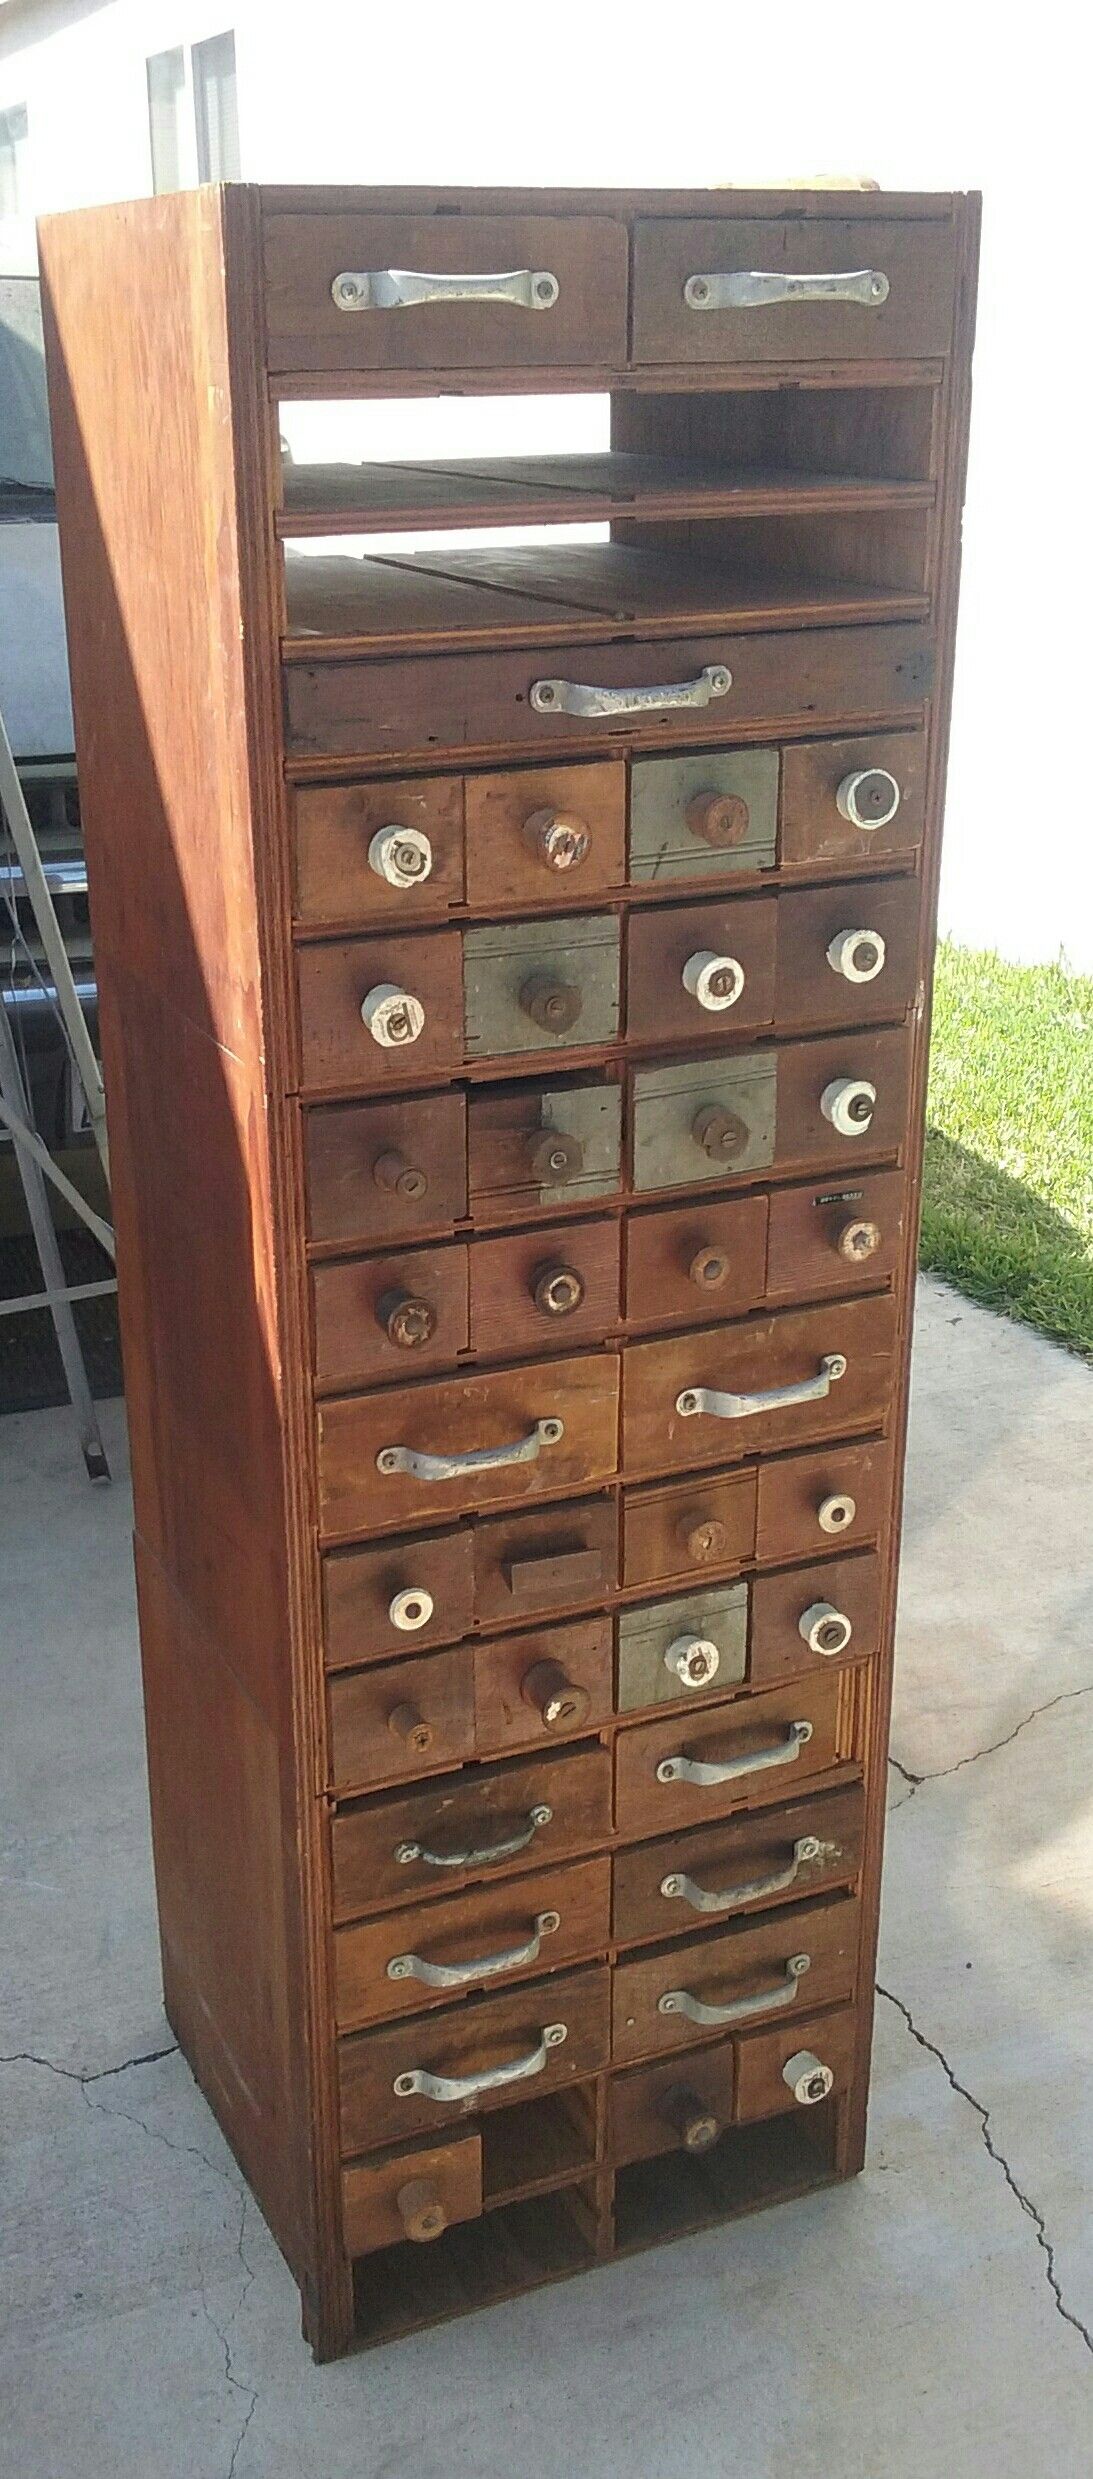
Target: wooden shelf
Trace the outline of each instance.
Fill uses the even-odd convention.
[[[454,460],[440,462],[287,465],[283,480],[284,504],[277,517],[277,532],[285,538],[413,529],[600,522],[623,518],[633,521],[682,520],[750,515],[869,512],[932,506],[936,488],[928,481],[745,466],[733,471],[713,462],[619,453]]]

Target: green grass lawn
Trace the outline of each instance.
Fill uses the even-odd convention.
[[[969,1295],[1005,1311],[1093,1358],[1093,977],[1072,975],[1061,966],[1022,966],[942,941],[938,954],[929,1087],[921,1262]]]

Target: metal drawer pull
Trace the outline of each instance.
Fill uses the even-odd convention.
[[[413,1953],[396,1956],[387,1964],[387,1976],[391,1981],[400,1982],[415,1979],[432,1988],[456,1988],[499,1975],[534,1962],[539,1955],[542,1937],[556,1931],[560,1924],[559,1914],[553,1910],[537,1915],[530,1937],[524,1943],[466,1963],[448,1965],[433,1963]]]
[[[889,278],[881,271],[866,269],[849,272],[795,274],[773,271],[752,271],[697,273],[688,277],[682,290],[687,308],[694,310],[740,309],[812,302],[837,301],[876,307],[888,299],[890,289]]]
[[[568,2027],[561,2022],[543,2027],[534,2049],[502,2066],[466,2077],[446,2077],[422,2068],[405,2071],[394,2079],[393,2090],[398,2097],[420,2095],[440,2103],[458,2103],[540,2074],[548,2063],[549,2050],[563,2044],[568,2035]]]
[[[564,1424],[558,1417],[540,1419],[525,1437],[505,1446],[472,1450],[460,1454],[438,1455],[395,1444],[381,1448],[376,1457],[377,1470],[385,1476],[406,1473],[421,1481],[442,1481],[478,1472],[511,1467],[536,1460],[542,1448],[558,1443],[564,1434]]]
[[[731,1420],[754,1416],[825,1398],[832,1384],[842,1379],[847,1369],[847,1358],[840,1353],[824,1355],[816,1377],[783,1387],[749,1394],[736,1394],[703,1387],[685,1389],[677,1396],[675,1409],[680,1416],[688,1417],[703,1413],[717,1418]]]
[[[336,307],[345,312],[373,309],[385,310],[446,303],[494,303],[539,311],[553,309],[559,297],[560,284],[551,271],[522,269],[496,273],[446,274],[394,269],[368,271],[342,271],[334,277],[330,291]]]
[[[518,1832],[493,1845],[465,1848],[450,1852],[437,1852],[416,1842],[402,1842],[395,1847],[394,1857],[397,1864],[419,1863],[438,1868],[460,1870],[499,1862],[516,1855],[529,1846],[536,1832],[552,1822],[553,1810],[549,1805],[539,1804],[529,1810],[523,1826]]]
[[[824,1855],[833,1855],[835,1846],[822,1844],[815,1836],[804,1836],[794,1842],[791,1860],[785,1868],[764,1878],[713,1891],[707,1891],[698,1886],[689,1875],[681,1873],[669,1874],[661,1883],[660,1892],[665,1899],[684,1899],[694,1911],[704,1915],[720,1914],[777,1894],[793,1885],[802,1867]]]
[[[682,2015],[699,2026],[721,2026],[746,2020],[754,2016],[791,2003],[796,1995],[799,1981],[810,1968],[811,1957],[806,1954],[797,1954],[788,1958],[784,1967],[784,1978],[776,1986],[733,2001],[724,2006],[710,2005],[686,1990],[673,1990],[662,1995],[658,2002],[658,2012],[662,2015]]]
[[[560,713],[589,719],[617,717],[668,710],[705,708],[713,699],[726,695],[732,686],[732,674],[725,666],[706,666],[694,680],[651,687],[619,688],[600,687],[556,679],[536,680],[530,688],[530,703],[534,711],[541,713]]]
[[[711,1787],[794,1762],[813,1735],[813,1725],[809,1720],[791,1721],[784,1740],[732,1759],[718,1762],[706,1762],[692,1758],[682,1752],[661,1760],[656,1767],[656,1778],[662,1785],[681,1781],[697,1787]]]

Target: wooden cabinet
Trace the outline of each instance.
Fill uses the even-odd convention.
[[[929,989],[967,424],[979,202],[863,192],[572,193],[262,189],[236,184],[46,222],[41,247],[61,537],[110,1124],[164,1989],[169,2019],[299,2284],[306,2333],[320,2358],[470,2303],[452,2263],[487,2267],[489,2296],[801,2184],[862,2165]],[[606,397],[609,429],[597,453],[504,453],[505,399]],[[366,405],[461,402],[462,454],[367,459]],[[283,459],[296,401],[335,398],[363,462]],[[473,453],[480,397],[492,400],[487,454]]]

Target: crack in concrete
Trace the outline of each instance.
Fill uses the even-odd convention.
[[[0,2065],[27,2063],[48,2071],[61,2078],[77,2083],[82,2087],[118,2076],[142,2065],[158,2061],[179,2053],[177,2043],[171,2042],[165,2046],[134,2056],[114,2065],[95,2070],[81,2070],[68,2068],[40,2054],[28,2052],[17,2052],[0,2055]]]
[[[915,2042],[939,2063],[954,2093],[965,2101],[979,2117],[981,2138],[989,2157],[1001,2171],[1009,2189],[1034,2227],[1037,2244],[1045,2257],[1045,2275],[1058,2315],[1076,2331],[1088,2351],[1093,2355],[1093,2333],[1065,2303],[1056,2269],[1055,2249],[1048,2237],[1043,2215],[1018,2182],[1006,2158],[997,2145],[990,2130],[991,2111],[959,2079],[941,2048],[918,2028],[905,2002],[877,1981],[876,1991],[898,2012]]]
[[[889,1752],[888,1763],[909,1786],[909,1798],[898,1802],[892,1814],[907,1806],[922,1786],[947,1778],[1012,1744],[1021,1733],[1040,1717],[1066,1702],[1077,1700],[1093,1693],[1093,1682],[1074,1689],[1061,1692],[1034,1708],[1000,1739],[959,1759],[951,1766],[924,1773],[915,1773]]]

